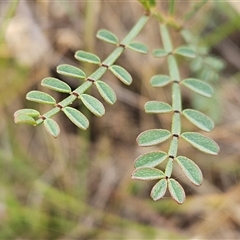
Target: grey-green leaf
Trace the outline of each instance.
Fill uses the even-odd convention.
[[[182,56],[190,58],[194,58],[196,57],[195,53],[191,47],[187,46],[181,46],[177,48],[174,50],[174,53]]]
[[[103,116],[105,113],[105,109],[103,105],[99,100],[95,98],[90,95],[86,94],[81,94],[79,97],[87,108],[94,114],[97,116]]]
[[[58,79],[51,77],[46,77],[48,78],[44,78],[41,82],[41,85],[50,89],[60,92],[66,93],[70,93],[71,91],[71,89],[69,85],[62,81]]]
[[[137,142],[139,146],[152,146],[160,143],[163,142],[168,139],[171,135],[170,131],[162,129],[150,129],[152,130],[147,130],[141,133],[137,138]]]
[[[191,78],[190,78],[183,80],[181,83],[193,91],[207,97],[211,97],[213,93],[214,92],[212,87],[208,84],[200,80]]]
[[[190,109],[185,109],[182,113],[187,119],[201,129],[205,131],[210,131],[214,128],[214,124],[212,120],[204,114],[196,110]]]
[[[135,160],[134,166],[135,168],[146,167],[154,167],[158,165],[164,161],[167,157],[168,156],[167,153],[160,151],[155,151],[157,152],[152,152],[141,155]]]
[[[155,49],[153,52],[153,56],[158,58],[167,56],[169,54],[163,49]]]
[[[168,187],[170,194],[175,201],[179,204],[182,204],[185,200],[185,194],[184,190],[180,184],[175,180],[171,178],[169,179],[168,180]]]
[[[164,178],[165,176],[163,172],[161,170],[153,168],[139,168],[135,170],[132,175],[132,179],[145,180],[154,180]]]
[[[17,110],[14,114],[14,118],[15,117],[18,115],[22,114],[27,115],[31,117],[36,117],[40,116],[40,114],[37,110],[31,109],[19,109],[21,110]]]
[[[34,90],[35,91],[30,91],[26,96],[26,98],[27,100],[36,102],[40,103],[49,104],[53,105],[57,103],[56,102],[54,98],[48,94],[43,92]]]
[[[57,67],[57,71],[58,73],[63,75],[66,76],[77,78],[82,78],[82,79],[86,78],[86,76],[84,72],[80,69],[74,66],[73,66],[66,64],[62,64]]]
[[[145,104],[144,109],[145,107],[145,112],[148,113],[167,113],[173,111],[172,107],[167,103],[158,101],[149,101]]]
[[[150,83],[152,87],[162,87],[170,83],[171,81],[170,77],[166,75],[157,75],[153,76],[150,80]]]
[[[161,179],[160,181],[155,184],[151,191],[151,194],[150,194],[154,201],[156,201],[160,199],[165,195],[167,188],[167,180],[165,179]]]
[[[50,118],[46,118],[44,121],[44,125],[48,133],[52,136],[56,138],[60,133],[60,128],[56,121]]]
[[[81,112],[74,108],[70,107],[66,107],[62,109],[62,110],[71,121],[78,127],[84,130],[86,130],[87,129],[89,125],[89,121],[88,120]]]
[[[203,152],[210,154],[217,155],[220,149],[216,142],[214,141],[210,138],[203,135],[199,133],[191,132],[186,132],[181,134],[181,137],[188,142],[193,146]]]
[[[111,32],[107,30],[101,29],[103,30],[99,30],[96,36],[97,36],[97,38],[104,41],[109,43],[116,44],[118,43],[118,39],[116,35]]]
[[[77,60],[91,63],[96,64],[100,64],[101,62],[101,61],[97,55],[87,52],[83,51],[78,51],[75,53],[75,57]]]
[[[113,89],[106,83],[102,81],[95,81],[95,84],[100,94],[106,102],[110,104],[114,104],[116,101],[117,100],[116,95]]]
[[[178,156],[176,159],[180,167],[188,179],[194,184],[198,186],[202,184],[203,178],[202,172],[201,171],[199,167],[190,159],[186,157],[182,156]]]
[[[123,68],[121,66],[115,65],[113,65],[109,68],[114,75],[125,84],[128,85],[130,85],[132,82],[132,78],[130,74]]]
[[[35,125],[36,122],[33,117],[30,116],[25,114],[18,114],[14,116],[14,122],[17,124],[24,124]]]
[[[146,54],[148,52],[148,48],[143,44],[138,42],[133,42],[131,43],[127,46],[127,47],[135,51]]]

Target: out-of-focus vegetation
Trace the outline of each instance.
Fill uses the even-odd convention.
[[[54,69],[61,63],[79,64],[73,57],[75,51],[80,49],[97,53],[101,58],[105,58],[112,49],[111,45],[101,42],[94,37],[99,28],[109,29],[121,39],[142,14],[143,10],[139,3],[132,1],[68,1],[20,1],[17,6],[10,1],[1,1],[0,6],[0,67],[1,71],[0,92],[0,239],[190,239],[238,239],[240,234],[240,170],[239,166],[240,149],[239,72],[240,68],[239,33],[240,4],[236,2],[209,2],[201,10],[187,25],[200,45],[201,62],[209,68],[199,67],[188,61],[181,61],[181,76],[201,76],[215,86],[215,96],[213,100],[193,97],[188,91],[184,90],[184,107],[193,106],[204,111],[216,120],[217,126],[209,136],[219,143],[222,152],[217,156],[209,156],[199,152],[186,144],[181,143],[179,152],[193,158],[203,171],[204,179],[203,185],[197,188],[187,181],[180,170],[175,169],[174,176],[184,187],[188,196],[184,205],[178,206],[169,196],[155,203],[148,197],[153,183],[141,183],[131,180],[134,159],[147,150],[136,147],[135,138],[143,130],[156,127],[170,128],[171,116],[161,115],[157,118],[144,113],[143,106],[146,101],[154,99],[169,102],[171,98],[169,88],[153,90],[149,84],[149,80],[154,74],[167,73],[166,65],[163,60],[155,59],[149,53],[146,57],[126,50],[118,62],[130,72],[134,80],[130,87],[126,88],[111,75],[106,74],[103,79],[117,91],[118,102],[113,106],[106,106],[106,114],[100,119],[86,112],[91,122],[90,127],[87,131],[79,130],[61,114],[55,116],[61,126],[61,135],[56,139],[50,138],[41,126],[35,127],[14,125],[13,114],[18,108],[35,107],[44,113],[48,108],[25,101],[25,94],[32,89],[40,89],[40,80],[47,76],[59,77]],[[136,39],[147,44],[150,50],[158,48],[161,44],[157,23],[152,19]],[[176,3],[177,16],[179,20],[191,5],[190,0],[188,4]],[[78,81],[66,78],[64,80],[74,88],[78,86]],[[178,34],[172,32],[176,46],[182,42]],[[92,73],[92,66],[80,64],[86,73]],[[183,121],[184,129],[192,130],[193,126]],[[162,11],[168,6],[164,3],[158,4]],[[161,149],[166,150],[169,143],[163,143]],[[55,94],[56,99],[62,99],[61,94]],[[193,71],[188,71],[190,63]],[[208,68],[208,73],[200,71]],[[81,108],[76,102],[74,107]],[[93,94],[98,95],[93,88]],[[208,51],[211,56],[204,54]]]

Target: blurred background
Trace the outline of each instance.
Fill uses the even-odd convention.
[[[130,180],[134,161],[140,154],[156,149],[167,151],[170,141],[153,148],[141,148],[137,146],[135,139],[140,132],[152,128],[160,128],[171,129],[171,113],[156,116],[145,114],[143,110],[144,103],[149,100],[159,100],[171,103],[171,88],[167,87],[155,89],[150,87],[149,81],[152,76],[158,74],[169,74],[165,59],[156,59],[151,56],[151,51],[162,46],[157,22],[152,18],[136,39],[149,46],[150,54],[144,55],[127,50],[116,62],[127,69],[134,78],[131,87],[126,87],[112,75],[107,73],[102,78],[117,92],[118,102],[113,106],[105,104],[106,114],[101,118],[96,117],[83,108],[79,100],[72,105],[84,112],[90,120],[90,128],[86,131],[78,130],[61,112],[54,117],[61,127],[61,135],[56,139],[51,138],[41,125],[35,128],[31,126],[14,124],[13,113],[20,108],[37,108],[43,115],[50,107],[29,102],[25,100],[26,93],[34,89],[47,91],[40,86],[40,81],[46,76],[59,77],[55,66],[65,63],[78,66],[88,74],[95,70],[95,66],[78,62],[73,58],[75,51],[79,49],[95,53],[104,60],[115,47],[96,39],[95,35],[100,28],[108,29],[122,39],[143,13],[143,7],[136,1],[44,1],[40,0],[18,1],[0,1],[0,180],[0,239],[240,239],[240,133],[240,82],[240,3],[236,1],[209,1],[185,26],[190,29],[193,35],[187,37],[187,42],[197,46],[198,57],[192,61],[178,57],[182,78],[191,77],[200,78],[215,87],[214,98],[206,99],[183,89],[183,108],[195,108],[202,111],[214,119],[216,126],[212,133],[206,133],[219,144],[221,151],[218,156],[207,155],[196,150],[186,143],[181,142],[178,154],[186,156],[194,160],[203,171],[204,179],[202,186],[196,187],[190,183],[179,169],[175,169],[173,175],[183,186],[187,195],[185,203],[180,206],[167,195],[161,200],[154,202],[149,195],[154,182],[141,182]],[[176,1],[176,21],[181,23],[196,1]],[[183,39],[178,32],[171,31],[175,47],[182,44]],[[198,131],[191,123],[183,121],[182,131]],[[63,78],[74,89],[80,84],[77,79]],[[159,1],[158,6],[163,12],[167,11],[167,1]],[[66,96],[49,91],[56,99],[61,100]],[[93,86],[90,93],[101,99]]]

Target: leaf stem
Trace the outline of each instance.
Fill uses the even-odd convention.
[[[131,43],[131,41],[135,38],[145,25],[149,19],[151,17],[147,16],[142,16],[137,22],[120,44],[120,46],[115,49],[115,50],[102,62],[108,66],[111,66],[119,57],[123,52],[125,50],[124,46],[128,47],[126,46]],[[83,93],[89,88],[92,86],[93,82],[99,80],[104,74],[107,70],[107,68],[102,66],[99,67],[99,68],[88,77],[87,77],[85,82],[73,91],[72,93],[76,93],[77,95],[71,95],[66,98],[60,102],[58,104],[63,107],[65,107],[71,104],[79,97],[76,96]],[[59,107],[55,107],[41,116],[47,117],[49,118],[53,116],[61,110]],[[40,124],[44,121],[41,117],[36,122],[36,126]]]

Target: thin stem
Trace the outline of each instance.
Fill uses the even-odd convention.
[[[135,25],[126,36],[121,43],[121,46],[117,47],[103,62],[105,64],[109,66],[111,66],[119,57],[123,52],[126,49],[122,46],[126,46],[131,43],[131,42],[142,29],[145,25],[149,19],[149,16],[142,16]],[[83,93],[92,86],[93,82],[99,80],[104,74],[107,70],[107,68],[105,67],[100,66],[97,70],[88,77],[87,77],[85,82],[73,91],[76,95],[71,95],[66,98],[60,102],[58,103],[63,107],[65,107],[71,104],[78,98],[77,95],[79,95]],[[61,110],[59,107],[55,107],[41,116],[43,116],[49,118],[53,116]],[[44,120],[40,117],[36,122],[35,126],[39,125],[39,124],[43,123]]]
[[[164,49],[166,51],[172,53],[167,58],[169,70],[169,74],[172,81],[172,107],[174,111],[172,118],[172,125],[171,132],[173,137],[168,151],[169,159],[167,165],[165,169],[165,173],[167,177],[171,177],[173,166],[173,161],[176,156],[177,156],[178,146],[178,140],[181,133],[181,116],[180,116],[182,109],[181,93],[179,84],[181,79],[180,78],[177,61],[176,60],[174,56],[172,55],[173,49],[170,36],[166,25],[160,25],[160,31],[163,43]]]
[[[169,3],[169,9],[168,10],[170,15],[173,16],[174,15],[175,7],[175,0],[170,0]]]
[[[199,2],[198,2],[191,8],[189,12],[185,14],[184,18],[185,22],[190,20],[207,2],[207,0],[203,0]]]

